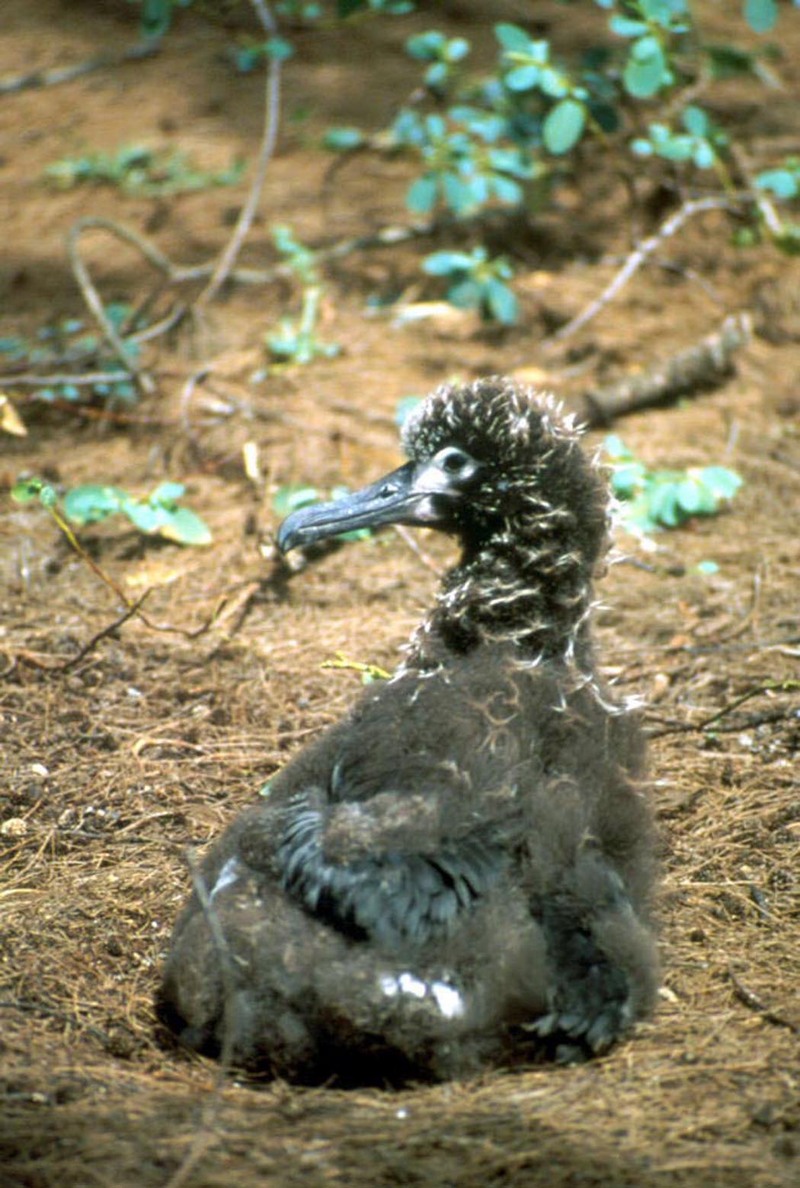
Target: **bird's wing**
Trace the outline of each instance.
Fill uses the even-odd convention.
[[[513,732],[486,733],[485,706],[466,702],[452,686],[444,689],[432,677],[421,683],[389,685],[363,702],[345,730],[335,730],[310,767],[301,772],[287,769],[277,791],[284,802],[276,856],[279,876],[287,892],[304,904],[307,910],[353,936],[372,938],[391,946],[423,942],[448,932],[460,915],[474,906],[495,884],[510,861],[514,837],[519,835],[520,744]],[[451,716],[442,715],[442,694]]]

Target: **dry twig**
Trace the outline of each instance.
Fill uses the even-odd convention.
[[[579,314],[556,332],[544,345],[551,345],[562,342],[580,330],[617,296],[628,281],[654,251],[667,239],[674,235],[688,219],[697,214],[713,210],[727,209],[731,206],[729,198],[709,197],[684,202],[680,208],[667,218],[658,230],[635,248],[605,290]]]
[[[114,68],[132,61],[139,61],[157,54],[161,46],[161,38],[153,38],[135,44],[118,54],[102,54],[71,66],[51,69],[46,71],[35,71],[0,80],[0,95],[15,93],[28,88],[51,86],[69,82],[99,69]]]
[[[280,84],[281,62],[278,56],[272,55],[269,59],[266,86],[266,98],[264,128],[251,189],[229,241],[219,258],[208,282],[194,303],[197,310],[202,310],[217,294],[230,275],[257,210],[268,166],[274,152],[277,137],[280,107]],[[277,33],[277,25],[269,5],[263,0],[251,0],[254,10],[266,33],[273,38]]]

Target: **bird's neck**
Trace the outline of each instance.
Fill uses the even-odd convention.
[[[414,636],[407,665],[424,669],[436,666],[447,653],[465,654],[483,643],[511,644],[522,662],[560,661],[581,673],[591,675],[593,664],[589,622],[592,599],[591,564],[577,553],[569,551],[556,535],[522,543],[509,532],[481,547],[466,551],[459,564],[446,575],[434,608]]]

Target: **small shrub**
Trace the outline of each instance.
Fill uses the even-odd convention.
[[[742,479],[733,471],[721,466],[688,469],[684,471],[667,469],[651,470],[635,457],[618,436],[612,435],[605,439],[604,447],[610,461],[612,491],[623,502],[621,516],[624,526],[648,533],[663,527],[675,528],[695,516],[713,515],[732,499],[742,484]]]
[[[69,189],[82,184],[103,184],[115,186],[129,195],[152,197],[171,195],[236,184],[240,181],[244,171],[244,160],[238,160],[225,170],[216,172],[202,170],[192,164],[185,154],[178,152],[158,152],[143,146],[132,145],[121,148],[115,153],[91,152],[78,157],[64,158],[47,167],[44,173],[45,178],[58,189]]]
[[[423,268],[429,275],[443,277],[447,284],[447,300],[458,308],[478,310],[485,320],[498,322],[504,325],[515,324],[518,314],[518,304],[515,295],[506,283],[514,275],[510,266],[503,258],[489,259],[486,249],[477,246],[472,252],[444,251],[431,254],[423,262]]]
[[[19,480],[10,493],[16,502],[25,503],[38,499],[41,505],[53,513],[57,523],[61,524],[60,515],[73,524],[84,526],[100,522],[115,514],[124,514],[137,530],[144,535],[156,535],[183,545],[205,546],[211,543],[212,536],[204,521],[194,512],[178,503],[186,491],[182,484],[171,482],[162,483],[146,500],[139,500],[120,488],[93,484],[82,485],[68,490],[60,502],[54,487],[37,478]]]

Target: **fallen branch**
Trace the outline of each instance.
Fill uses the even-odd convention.
[[[591,427],[605,426],[616,417],[647,407],[658,405],[716,387],[733,372],[733,354],[749,341],[752,321],[747,313],[739,313],[726,318],[719,331],[704,338],[698,343],[643,372],[638,373],[584,395],[577,416]]]
[[[57,85],[74,80],[99,69],[114,68],[129,62],[140,61],[155,55],[159,52],[161,44],[160,38],[153,38],[134,45],[118,54],[103,54],[74,65],[43,71],[36,71],[0,80],[0,95],[16,93],[24,89]]]
[[[674,235],[688,219],[697,214],[713,210],[730,209],[729,198],[709,197],[701,199],[687,201],[665,221],[657,231],[635,248],[605,290],[579,314],[559,329],[543,345],[548,346],[563,342],[581,329],[615,298],[628,281],[654,251],[667,239]]]
[[[230,275],[256,214],[268,166],[273,155],[277,138],[280,107],[280,81],[281,61],[277,54],[269,57],[267,76],[264,127],[253,180],[247,199],[241,211],[232,235],[215,266],[210,279],[194,303],[196,309],[201,310],[214,298]],[[278,31],[277,24],[269,6],[264,0],[250,0],[267,36],[275,37]]]

